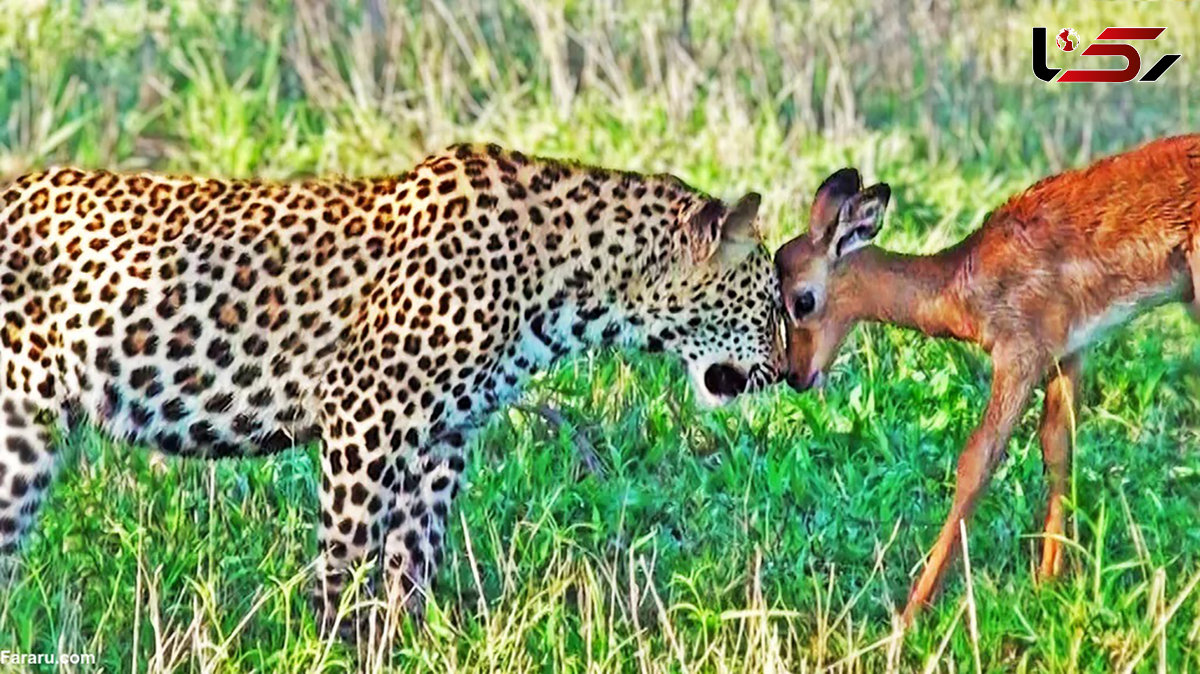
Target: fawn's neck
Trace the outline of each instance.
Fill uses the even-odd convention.
[[[852,320],[884,322],[916,329],[930,336],[949,337],[972,341],[978,338],[978,322],[971,314],[955,283],[962,252],[956,248],[925,256],[900,254],[871,246],[852,254],[836,272],[837,289],[829,291],[832,298],[845,298],[844,314]]]

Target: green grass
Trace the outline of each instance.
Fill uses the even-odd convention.
[[[1177,306],[1143,317],[1095,348],[1088,362],[1074,471],[1075,516],[1064,579],[1039,588],[1032,573],[1044,492],[1035,433],[1040,397],[1028,410],[970,533],[971,593],[959,563],[940,604],[900,641],[894,615],[950,504],[955,456],[987,400],[987,360],[975,349],[874,325],[858,329],[847,344],[822,395],[776,390],[709,414],[695,410],[676,364],[634,354],[599,354],[565,364],[536,382],[526,402],[559,406],[573,427],[559,430],[517,410],[498,415],[472,454],[468,491],[455,509],[449,553],[426,630],[364,657],[317,636],[305,594],[316,549],[315,447],[264,460],[208,464],[158,460],[83,430],[67,439],[68,460],[10,584],[0,589],[0,650],[95,653],[103,671],[300,671],[387,667],[403,671],[841,671],[1001,669],[1023,671],[1195,670],[1200,666],[1200,454],[1200,343],[1196,327]],[[672,172],[720,196],[763,191],[766,234],[773,245],[802,230],[807,202],[822,176],[847,163],[891,184],[895,197],[882,244],[907,251],[931,250],[960,238],[1008,195],[1042,175],[1155,136],[1194,129],[1200,16],[1181,5],[984,3],[790,3],[693,1],[684,21],[683,3],[489,2],[268,2],[164,0],[152,3],[0,2],[0,175],[52,163],[266,176],[397,171],[450,141],[483,140],[620,168]],[[1167,35],[1142,52],[1185,54],[1159,84],[1098,87],[1043,85],[1028,70],[1030,26],[1074,26],[1085,40],[1107,25],[1168,25]],[[573,433],[592,442],[606,471],[591,476],[580,469]]]

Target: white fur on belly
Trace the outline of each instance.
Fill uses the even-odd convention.
[[[1068,333],[1065,354],[1070,354],[1085,348],[1105,335],[1109,330],[1124,323],[1143,310],[1159,305],[1177,295],[1178,288],[1172,284],[1152,288],[1145,292],[1132,295],[1114,302],[1108,306],[1104,312],[1072,325]]]

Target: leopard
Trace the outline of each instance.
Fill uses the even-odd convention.
[[[321,630],[347,630],[336,611],[355,565],[370,563],[391,607],[419,618],[443,559],[450,507],[463,487],[468,447],[492,413],[515,400],[533,376],[560,360],[596,349],[659,351],[680,360],[699,408],[716,407],[776,383],[783,368],[779,284],[757,220],[761,197],[752,191],[731,204],[692,187],[674,175],[629,172],[524,154],[492,144],[458,144],[430,156],[405,173],[378,177],[318,177],[287,180],[235,179],[55,167],[0,183],[0,556],[15,556],[59,468],[63,432],[87,423],[121,444],[199,460],[262,456],[318,442],[320,475],[314,607]]]

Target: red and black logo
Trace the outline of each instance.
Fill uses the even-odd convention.
[[[1107,27],[1095,38],[1112,42],[1090,44],[1080,52],[1078,36],[1072,28],[1064,28],[1056,34],[1056,45],[1062,52],[1077,53],[1083,56],[1119,56],[1127,62],[1123,69],[1069,69],[1051,68],[1046,65],[1047,33],[1045,27],[1034,27],[1032,66],[1035,76],[1046,82],[1075,83],[1119,83],[1133,81],[1141,72],[1141,56],[1138,49],[1123,41],[1154,41],[1165,31],[1166,27]],[[1137,81],[1150,82],[1158,80],[1173,64],[1181,58],[1181,54],[1165,54]]]

